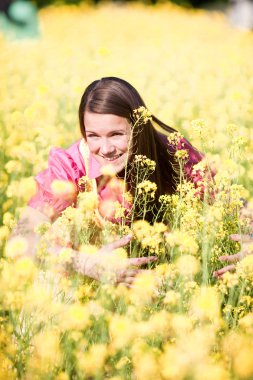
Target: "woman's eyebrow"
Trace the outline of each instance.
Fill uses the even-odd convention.
[[[121,132],[125,133],[127,131],[123,128],[118,128],[120,129],[116,129],[108,132],[108,134],[117,132]],[[96,133],[98,132],[87,130],[86,128],[86,133],[98,134]]]

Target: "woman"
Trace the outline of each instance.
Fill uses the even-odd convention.
[[[156,200],[163,194],[171,194],[175,191],[178,178],[175,169],[176,163],[174,158],[175,146],[168,143],[167,136],[157,131],[154,127],[153,123],[157,124],[161,129],[168,133],[177,131],[163,123],[154,116],[143,125],[137,125],[133,133],[132,127],[135,122],[135,116],[133,111],[142,107],[146,108],[145,104],[137,91],[127,82],[121,79],[113,77],[106,77],[91,83],[87,88],[82,96],[79,111],[79,120],[81,132],[83,138],[65,150],[57,148],[51,150],[49,158],[49,168],[36,177],[38,188],[37,194],[28,202],[30,206],[50,215],[51,219],[55,219],[67,206],[72,204],[75,199],[64,200],[56,198],[51,189],[51,184],[53,179],[67,180],[77,185],[80,178],[86,174],[92,179],[96,179],[97,188],[101,180],[101,168],[106,165],[111,164],[118,176],[124,178],[126,169],[128,187],[135,183],[135,170],[128,170],[135,155],[143,155],[156,162],[155,172],[148,178],[157,185]],[[192,173],[192,167],[202,159],[203,155],[193,148],[187,140],[182,139],[180,143],[188,152],[189,158],[184,167],[185,176],[195,183],[200,178]],[[103,188],[99,193],[101,200],[109,195]]]
[[[168,143],[167,136],[155,129],[154,124],[168,134],[175,132],[175,130],[163,123],[153,115],[143,118],[143,123],[136,123],[136,110],[141,109],[147,110],[145,104],[136,89],[124,80],[114,77],[105,77],[90,84],[85,91],[81,99],[79,110],[79,117],[80,127],[83,138],[65,150],[58,148],[54,148],[50,151],[48,168],[36,176],[37,192],[30,201],[24,215],[19,223],[17,233],[22,232],[22,226],[25,226],[29,236],[29,242],[37,239],[31,227],[49,219],[55,220],[66,207],[75,204],[76,198],[76,191],[72,197],[65,198],[55,195],[51,186],[54,179],[72,182],[78,191],[78,180],[86,174],[92,180],[93,190],[97,192],[100,200],[107,199],[110,191],[103,181],[103,167],[110,164],[118,177],[126,179],[128,188],[132,194],[135,190],[133,184],[136,180],[136,173],[131,165],[135,155],[142,155],[156,162],[156,167],[149,180],[157,184],[157,189],[154,204],[158,202],[159,196],[163,194],[171,194],[175,191],[178,179],[178,175],[175,169],[176,163],[174,156],[176,148],[186,150],[188,157],[184,166],[184,173],[187,178],[195,183],[200,179],[193,171],[193,166],[204,157],[186,140],[181,138],[177,146]],[[82,258],[82,264],[78,253],[73,264],[75,269],[91,277],[99,279],[101,274],[94,274],[92,268],[97,266],[101,256],[99,251],[96,258],[94,255],[94,266],[90,257]],[[139,270],[125,269],[124,273],[117,274],[117,282],[131,283]],[[130,238],[126,237],[102,249],[108,252],[129,242]],[[141,265],[153,260],[155,258],[143,258],[139,259],[129,259],[126,266]],[[151,221],[151,214],[145,216]],[[55,251],[57,255],[58,247]]]

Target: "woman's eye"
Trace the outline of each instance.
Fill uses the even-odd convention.
[[[122,136],[123,134],[119,132],[116,132],[111,135],[113,136]]]
[[[87,138],[93,138],[97,137],[97,135],[87,135]]]

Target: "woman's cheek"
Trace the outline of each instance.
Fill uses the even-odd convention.
[[[99,143],[95,141],[88,141],[87,139],[87,143],[90,151],[92,152],[96,152],[99,148]]]
[[[123,152],[127,152],[129,148],[129,146],[128,139],[123,140],[125,141],[121,141],[121,143],[119,145],[119,149]]]

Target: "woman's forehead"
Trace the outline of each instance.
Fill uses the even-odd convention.
[[[109,129],[107,130],[121,129],[125,130],[129,128],[130,128],[130,124],[128,123],[127,119],[124,118],[116,115],[110,114],[99,114],[85,111],[84,116],[84,123],[86,131],[91,131],[102,130]]]

